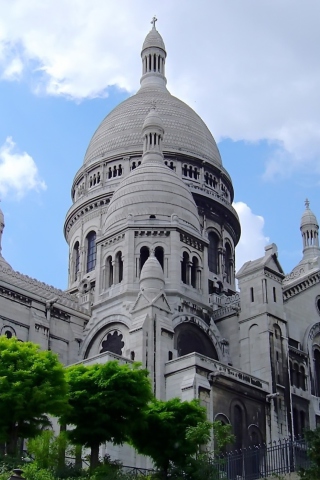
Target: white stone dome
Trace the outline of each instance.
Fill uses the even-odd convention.
[[[309,202],[307,199],[305,203],[306,204],[306,208],[301,218],[300,228],[302,228],[306,226],[315,228],[314,227],[318,228],[319,225],[317,219],[315,215],[311,210],[309,206]]]
[[[165,283],[163,270],[159,262],[152,252],[144,264],[141,271],[140,278],[140,288],[144,290],[147,289],[153,289],[160,290],[164,288]]]
[[[127,155],[131,153],[142,153],[141,133],[144,121],[151,106],[155,103],[158,113],[163,121],[165,132],[163,144],[163,154],[170,153],[183,154],[206,160],[215,165],[222,165],[221,157],[214,139],[204,122],[188,105],[170,94],[166,88],[154,86],[144,86],[133,96],[124,101],[106,116],[92,137],[85,155],[84,164],[88,165],[103,158],[107,159],[116,155]]]
[[[109,205],[104,230],[105,234],[111,232],[125,224],[131,216],[137,221],[147,220],[150,226],[150,219],[154,218],[157,226],[161,229],[161,224],[168,224],[171,220],[172,215],[176,215],[185,228],[200,232],[200,223],[196,205],[192,195],[185,183],[169,168],[161,161],[146,160],[126,177],[122,181],[113,196]]]
[[[165,45],[161,35],[160,34],[156,29],[157,28],[152,28],[145,38],[142,48],[142,51],[148,48],[158,47],[165,51]]]

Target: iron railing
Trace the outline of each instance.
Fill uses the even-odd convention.
[[[216,478],[220,480],[254,480],[274,475],[281,475],[297,471],[301,468],[306,468],[310,465],[310,461],[307,456],[307,442],[303,439],[294,440],[290,439],[286,439],[276,442],[274,442],[270,445],[258,445],[216,457],[210,462],[210,468],[212,472],[216,472]]]

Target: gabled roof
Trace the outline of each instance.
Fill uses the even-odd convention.
[[[54,287],[22,274],[0,263],[0,283],[2,286],[6,286],[22,293],[26,296],[35,297],[40,297],[40,300],[45,301],[53,300],[56,296],[57,299],[55,303],[63,305],[78,312],[89,314],[88,310],[78,304],[78,299],[74,296]]]
[[[265,247],[265,255],[262,257],[253,261],[249,261],[244,264],[240,269],[236,276],[238,279],[252,273],[266,268],[277,274],[283,278],[285,274],[278,260],[277,251],[277,247],[274,243]]]

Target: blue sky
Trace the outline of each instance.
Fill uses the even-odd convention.
[[[320,4],[317,0],[278,0],[274,3],[267,0],[213,0],[157,2],[153,1],[59,0],[55,2],[36,0],[0,0],[0,197],[6,225],[2,243],[2,254],[14,269],[60,288],[66,288],[68,248],[63,236],[64,218],[71,204],[70,191],[73,177],[81,165],[90,138],[103,118],[116,105],[139,88],[141,45],[149,29],[152,16],[156,13],[159,19],[157,26],[166,43],[168,89],[197,111],[207,123],[218,143],[224,165],[232,177],[235,191],[235,206],[242,220],[243,235],[237,253],[237,269],[244,261],[263,255],[264,244],[273,242],[278,245],[280,263],[288,274],[301,258],[301,243],[299,225],[306,197],[310,198],[312,211],[319,216],[320,142],[320,63],[318,59]]]

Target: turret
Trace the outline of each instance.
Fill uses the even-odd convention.
[[[301,220],[300,229],[302,237],[303,245],[303,260],[312,258],[320,255],[319,242],[318,231],[319,233],[319,225],[316,217],[310,208],[310,203],[308,199],[306,199],[305,204],[306,208],[302,216]]]
[[[142,69],[141,86],[146,86],[156,84],[165,88],[166,84],[165,69],[166,52],[164,43],[162,37],[156,29],[155,24],[157,20],[154,16],[151,22],[153,26],[151,30],[146,37],[141,51],[142,65]]]

